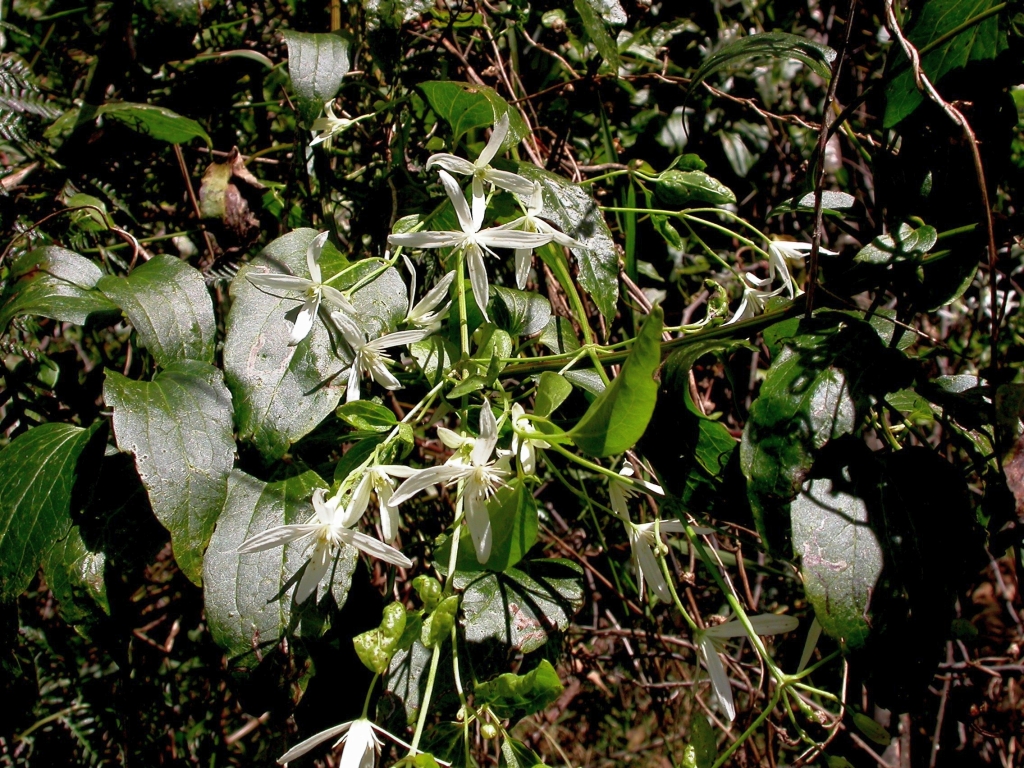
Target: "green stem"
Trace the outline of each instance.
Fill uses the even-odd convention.
[[[370,683],[365,699],[361,717],[367,720],[373,690],[380,676],[379,674],[375,673]]]
[[[782,695],[783,688],[779,687],[773,695],[768,705],[758,716],[755,720],[718,758],[713,764],[711,768],[719,768],[724,765],[731,755],[747,740],[753,735],[776,707]]]
[[[692,632],[697,632],[699,629],[696,623],[686,610],[681,601],[674,585],[674,581],[669,571],[666,554],[659,552],[659,559],[661,568],[675,605],[683,617]]]
[[[429,709],[429,704],[435,681],[443,643],[439,643],[434,647],[425,690],[421,700],[421,707],[414,734],[408,754],[412,756],[418,753],[418,748]]]
[[[463,360],[469,357],[468,312],[465,285],[465,253],[463,248],[457,253],[456,270],[456,275],[459,309],[460,337],[461,356]]]

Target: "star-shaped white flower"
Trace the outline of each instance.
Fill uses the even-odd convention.
[[[333,102],[327,102],[324,108],[325,116],[315,119],[311,127],[313,132],[318,134],[310,143],[311,147],[323,142],[329,147],[334,136],[342,132],[354,124],[372,116],[372,114],[362,115],[353,119],[336,116],[333,111]]]
[[[507,136],[510,124],[507,112],[496,123],[489,140],[477,160],[472,162],[447,153],[434,154],[428,159],[426,167],[428,170],[436,165],[452,173],[472,176],[472,190],[474,196],[483,196],[483,181],[487,182],[502,189],[528,196],[532,193],[533,182],[516,174],[491,168],[490,163],[501,147]]]
[[[486,502],[496,489],[504,485],[509,473],[508,456],[492,459],[497,441],[497,422],[486,399],[480,411],[480,433],[471,443],[447,429],[442,439],[454,437],[459,441],[460,450],[444,464],[418,471],[398,487],[390,501],[392,505],[399,505],[433,484],[451,485],[463,480],[462,494],[466,522],[472,537],[478,561],[483,564],[489,557],[492,544],[492,530]]]
[[[454,270],[445,274],[438,282],[419,302],[414,304],[417,284],[416,271],[409,258],[403,255],[405,265],[410,274],[409,305],[405,321],[410,326],[423,329],[431,333],[439,329],[441,321],[447,314],[451,305],[450,300],[438,309],[442,301],[448,294],[449,288],[455,276]]]
[[[728,675],[719,655],[719,649],[724,647],[724,639],[746,636],[746,629],[738,619],[732,620],[697,632],[695,639],[710,676],[713,693],[722,711],[730,722],[735,719],[735,707]],[[758,635],[771,635],[789,632],[797,628],[799,621],[793,617],[770,614],[763,614],[748,617],[752,627]]]
[[[489,296],[489,280],[483,258],[483,250],[493,253],[492,248],[530,249],[552,242],[553,236],[548,234],[511,231],[498,227],[481,230],[487,204],[482,191],[478,194],[474,191],[471,209],[459,185],[451,175],[442,170],[439,175],[457,215],[461,231],[437,231],[393,234],[389,236],[389,243],[393,245],[418,248],[456,248],[464,251],[474,296],[483,315],[487,320],[486,307]]]
[[[570,237],[539,217],[543,209],[543,189],[541,185],[535,182],[533,191],[529,197],[529,202],[525,208],[524,215],[501,227],[505,229],[532,232],[538,232],[551,235],[554,242],[560,245],[572,248],[585,248],[583,244]],[[515,260],[517,287],[522,290],[525,286],[531,264],[533,248],[520,248],[515,250]]]
[[[248,272],[246,276],[250,283],[261,289],[281,290],[286,291],[303,301],[290,335],[289,344],[293,346],[302,341],[310,332],[322,299],[349,315],[357,312],[342,293],[333,287],[323,284],[319,261],[320,255],[329,233],[325,231],[314,237],[307,249],[306,258],[310,279],[302,278],[294,275]]]
[[[386,363],[391,362],[391,358],[382,352],[386,349],[412,343],[422,339],[429,333],[424,330],[408,330],[388,334],[369,341],[367,334],[341,313],[332,313],[331,317],[337,324],[343,336],[353,351],[353,359],[349,371],[346,402],[351,402],[360,398],[361,390],[361,379],[364,374],[371,376],[378,384],[389,390],[396,390],[403,387],[387,367]]]
[[[550,449],[550,444],[539,437],[541,433],[535,428],[521,405],[517,403],[511,406],[511,417],[513,426],[515,430],[512,440],[512,451],[519,459],[523,472],[528,475],[533,475],[536,471],[536,449]],[[537,437],[521,436],[520,432],[529,435],[539,435]]]
[[[758,287],[767,287],[773,283],[777,274],[781,276],[784,285],[778,290],[786,289],[791,299],[801,292],[795,285],[790,273],[788,259],[796,260],[805,258],[812,248],[812,244],[808,243],[778,240],[774,240],[769,243],[768,248],[769,259],[768,264],[769,273],[767,278],[758,278],[748,275],[751,282]],[[836,255],[838,253],[819,247],[819,253],[827,255]]]
[[[278,763],[285,764],[305,754],[320,744],[340,735],[339,739],[332,748],[345,744],[340,763],[340,768],[373,768],[382,745],[374,731],[390,736],[387,732],[367,719],[361,718],[325,730],[305,740],[288,751],[278,759]]]
[[[785,286],[781,286],[773,291],[767,291],[757,287],[748,286],[744,282],[744,290],[741,302],[734,315],[722,325],[732,324],[753,318],[762,312],[768,299],[781,294]],[[747,274],[746,278],[758,284],[770,283],[770,279],[762,280]]]
[[[376,465],[366,469],[356,487],[347,509],[346,523],[349,527],[362,517],[369,504],[371,493],[376,494],[380,511],[381,524],[384,540],[390,545],[396,537],[400,526],[398,506],[392,502],[395,486],[394,478],[409,478],[418,471],[403,465]]]
[[[325,489],[317,489],[311,498],[315,516],[307,523],[276,526],[245,541],[236,551],[241,554],[267,550],[309,537],[314,537],[315,544],[304,572],[295,591],[295,601],[300,604],[316,591],[317,586],[329,570],[333,558],[342,545],[349,545],[386,562],[402,567],[412,567],[412,562],[398,550],[370,536],[348,528],[356,522],[348,520],[344,508],[340,508],[340,498],[325,499],[326,493]]]

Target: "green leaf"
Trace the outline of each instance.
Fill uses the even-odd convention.
[[[340,483],[353,471],[369,458],[376,448],[383,443],[386,438],[386,434],[374,433],[372,437],[363,438],[350,447],[344,454],[336,466],[333,479],[335,483]]]
[[[544,710],[558,699],[564,689],[556,671],[547,659],[542,659],[536,668],[524,675],[505,673],[492,680],[476,684],[474,702],[476,706],[488,705],[498,718],[517,720]]]
[[[603,20],[592,4],[593,0],[573,0],[573,5],[580,17],[587,35],[612,72],[617,73],[621,63],[616,45],[605,25]]]
[[[438,335],[434,335],[409,345],[410,354],[423,372],[430,386],[436,386],[459,358],[459,350],[448,340]]]
[[[529,128],[518,111],[510,106],[496,91],[488,86],[451,81],[430,81],[418,84],[434,112],[450,125],[453,135],[453,146],[468,131],[476,128],[493,126],[507,113],[509,120],[509,132],[500,151],[514,147],[529,134]]]
[[[639,332],[618,376],[591,405],[580,421],[568,434],[578,448],[591,455],[601,457],[619,454],[632,447],[642,436],[653,413],[657,397],[658,384],[653,377],[661,362],[660,342],[663,324],[662,309],[655,307]]]
[[[126,277],[105,276],[97,284],[98,289],[124,312],[158,365],[163,368],[177,361],[192,360],[213,363],[216,340],[216,325],[211,298],[201,273],[177,258],[161,253],[135,269]]]
[[[98,108],[95,116],[105,116],[123,123],[136,132],[172,144],[186,144],[194,138],[200,138],[212,149],[212,140],[200,124],[194,120],[180,115],[167,108],[143,103],[118,102],[105,104]]]
[[[511,737],[505,737],[501,745],[501,754],[502,758],[498,768],[536,768],[544,765],[542,758],[526,745],[520,741]]]
[[[549,417],[565,400],[571,394],[572,386],[566,378],[559,374],[549,371],[540,373],[538,384],[534,413],[539,416]]]
[[[406,627],[406,610],[402,604],[395,602],[385,607],[382,620],[379,627],[357,635],[352,640],[358,657],[369,670],[379,675],[384,674],[387,670],[393,655],[397,649]]]
[[[665,204],[673,206],[686,204],[692,201],[718,205],[736,203],[736,198],[732,191],[716,179],[701,171],[688,171],[668,170],[659,175],[655,188],[656,197]]]
[[[836,52],[828,46],[810,40],[805,37],[778,31],[773,31],[743,37],[730,42],[708,57],[694,75],[689,87],[688,94],[694,94],[701,83],[711,75],[725,68],[753,59],[795,59],[800,61],[821,77],[827,80],[831,78],[831,67],[836,57]]]
[[[682,768],[711,768],[718,756],[716,733],[703,713],[699,711],[694,711],[691,720],[690,739],[684,751],[681,763]]]
[[[498,286],[491,286],[493,315],[497,325],[513,336],[531,336],[540,332],[546,327],[551,317],[551,310],[549,300],[536,293]]]
[[[90,318],[117,317],[117,307],[95,288],[104,274],[92,261],[71,251],[54,246],[45,246],[26,253],[13,262],[9,277],[0,296],[0,330],[5,329],[13,318],[25,315],[36,315],[84,326]]]
[[[393,412],[381,404],[370,401],[359,400],[345,403],[337,409],[337,416],[357,430],[377,432],[388,432],[397,424],[397,420]]]
[[[549,319],[539,338],[540,342],[554,354],[572,353],[580,349],[580,343],[573,328],[571,321],[564,317],[554,316]]]
[[[569,560],[530,560],[519,568],[511,568],[504,573],[466,574],[456,572],[455,587],[463,591],[462,609],[464,614],[466,639],[472,643],[494,639],[515,650],[528,653],[544,645],[551,630],[563,631],[568,627],[570,619],[583,604],[582,569]]]
[[[235,469],[228,478],[226,499],[204,559],[204,595],[206,616],[213,638],[233,660],[255,665],[254,649],[274,648],[285,635],[319,635],[322,624],[313,618],[315,600],[311,597],[299,608],[286,592],[299,570],[308,561],[310,546],[309,539],[290,542],[282,547],[239,555],[236,550],[244,541],[275,526],[305,523],[312,515],[311,497],[314,490],[325,487],[323,480],[313,471],[268,484]],[[341,552],[334,568],[332,586],[320,585],[320,594],[330,593],[338,606],[343,606],[358,559],[356,549],[346,547]]]
[[[413,586],[426,611],[433,611],[440,601],[443,589],[441,583],[436,579],[432,577],[424,575],[420,575],[413,579]]]
[[[849,217],[856,203],[856,198],[847,193],[825,189],[822,193],[822,214],[844,217]],[[806,194],[799,198],[795,197],[784,201],[775,206],[768,215],[768,219],[786,213],[814,213],[814,192]]]
[[[852,649],[862,646],[870,630],[867,620],[869,603],[883,564],[882,549],[874,532],[870,526],[867,503],[860,496],[837,487],[834,478],[818,478],[791,503],[793,551],[800,557],[805,592],[824,631],[842,642],[845,648]]]
[[[941,86],[943,78],[952,71],[966,67],[971,62],[992,60],[1010,48],[1006,32],[1002,25],[1001,12],[1005,4],[996,0],[930,0],[919,5],[920,11],[911,21],[904,31],[910,42],[919,50],[930,47],[921,58],[922,70],[936,86]],[[889,129],[913,113],[925,98],[917,88],[914,75],[900,45],[893,45],[889,81],[886,87],[886,107],[882,126]],[[932,47],[933,43],[961,28],[960,32]],[[972,24],[974,19],[982,19]]]
[[[107,369],[103,393],[106,404],[113,409],[113,425],[118,447],[121,451],[133,454],[138,473],[147,490],[154,513],[170,533],[174,555],[183,573],[195,584],[202,584],[203,555],[226,497],[228,476],[232,469],[235,450],[233,435],[231,394],[225,386],[221,370],[195,360],[170,364],[150,382],[136,382]]]
[[[571,249],[579,265],[579,284],[590,294],[601,313],[609,320],[615,316],[618,298],[618,254],[611,233],[597,204],[587,188],[576,185],[558,176],[526,163],[520,163],[518,173],[523,177],[541,184],[543,192],[543,208],[539,216],[555,224],[565,233],[582,243],[584,247]]]
[[[853,712],[852,718],[856,727],[866,736],[872,741],[880,746],[888,747],[892,743],[892,738],[886,729],[869,716],[859,712]]]
[[[936,245],[937,233],[934,227],[925,225],[916,229],[903,222],[896,231],[876,237],[867,245],[862,248],[854,258],[854,261],[868,264],[890,266],[906,261],[916,263]]]
[[[305,33],[288,30],[283,33],[288,49],[288,71],[297,100],[300,114],[307,127],[319,116],[325,104],[334,98],[351,66],[350,43],[340,35],[331,33]]]
[[[87,477],[89,454],[102,455],[102,442],[89,444],[100,428],[99,422],[88,430],[69,425],[53,423],[41,425],[17,437],[0,452],[0,600],[7,602],[14,600],[26,589],[53,546],[68,537],[72,529],[71,508],[76,484]],[[51,564],[60,560],[56,555]]]
[[[455,623],[460,600],[458,595],[450,595],[440,601],[423,622],[419,641],[427,648],[432,648],[448,638]]]
[[[91,195],[83,193],[77,193],[68,198],[65,204],[70,209],[82,207],[82,209],[71,214],[72,222],[81,230],[87,232],[100,232],[107,231],[114,224],[107,211],[106,204],[101,200]]]
[[[84,624],[96,617],[98,613],[109,614],[109,604],[106,593],[104,571],[106,558],[103,552],[92,551],[84,542],[79,528],[73,525],[65,536],[57,540],[49,551],[44,556],[42,562],[48,585],[59,604],[61,616],[68,623],[74,626]]]
[[[461,543],[458,555],[457,570],[463,574],[485,570],[503,572],[516,565],[536,542],[539,528],[537,503],[532,494],[522,481],[515,480],[497,491],[487,502],[487,508],[492,527],[492,545],[491,552],[486,562],[480,564],[473,548]],[[434,557],[437,562],[446,564],[450,556],[451,540],[447,539],[437,550]]]

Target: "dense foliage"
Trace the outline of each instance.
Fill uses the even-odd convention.
[[[831,5],[758,2],[332,0],[331,4],[13,0],[0,21],[0,333],[0,603],[4,697],[17,705],[0,730],[0,764],[373,764],[375,757],[405,766],[672,763],[693,768],[729,765],[1011,765],[1024,750],[1020,596],[1024,518],[1024,387],[1020,305],[1024,13],[1015,2],[944,0]]]

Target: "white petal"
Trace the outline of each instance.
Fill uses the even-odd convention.
[[[321,285],[320,290],[323,296],[324,300],[346,313],[350,315],[356,315],[357,311],[344,295],[338,290],[330,286],[325,285]]]
[[[471,462],[477,466],[483,466],[489,461],[497,441],[497,427],[496,420],[486,397],[480,410],[479,425],[479,436],[475,441],[471,455]]]
[[[260,288],[294,291],[305,295],[306,291],[314,285],[310,280],[291,275],[275,273],[261,273],[247,272],[246,277],[250,283]]]
[[[395,548],[373,537],[354,530],[343,529],[339,533],[340,538],[348,544],[385,562],[406,568],[412,567],[412,561]]]
[[[471,205],[473,233],[479,232],[483,222],[486,210],[486,199],[483,188],[483,184],[478,176],[474,176],[472,181],[471,188],[472,196]]]
[[[241,544],[236,550],[237,554],[242,554],[262,551],[280,546],[290,542],[298,540],[314,534],[320,526],[316,524],[294,524],[273,527],[250,538]]]
[[[471,489],[467,483],[465,502],[465,519],[470,531],[479,564],[484,563],[488,560],[491,551],[492,541],[491,523],[486,504],[486,498],[481,489]]]
[[[352,402],[360,399],[361,391],[361,371],[354,360],[349,372],[346,395],[346,402]]]
[[[700,640],[699,646],[710,675],[712,686],[712,690],[726,718],[731,722],[735,720],[735,707],[729,679],[723,664],[712,642],[706,637]]]
[[[466,251],[466,258],[471,285],[476,303],[485,321],[489,321],[486,309],[489,298],[489,287],[488,276],[481,249],[476,244],[472,244]]]
[[[380,507],[381,527],[385,542],[391,544],[397,536],[400,525],[400,520],[398,506],[390,504],[395,490],[387,483],[377,489],[378,502]]]
[[[471,471],[472,467],[450,464],[445,464],[421,470],[403,482],[397,489],[391,500],[391,505],[398,505],[403,503],[431,485],[448,482]]]
[[[305,301],[300,309],[291,332],[289,339],[289,346],[294,346],[301,342],[310,332],[312,328],[314,320],[317,314],[320,301],[320,294],[317,293]]]
[[[321,283],[321,271],[318,262],[322,249],[329,236],[329,232],[325,231],[318,234],[311,242],[307,249],[306,255],[307,265],[312,280],[316,283]]]
[[[410,275],[410,285],[408,291],[408,301],[407,318],[413,314],[413,303],[415,299],[417,280],[417,276],[415,268],[410,259],[404,254],[402,254],[403,263]],[[385,257],[389,256],[386,252]]]
[[[381,386],[390,391],[403,388],[400,382],[386,367],[379,359],[370,369],[370,373],[373,379]]]
[[[518,453],[523,472],[527,475],[531,475],[535,474],[536,468],[536,448],[533,440],[524,440],[522,445]]]
[[[515,258],[515,266],[517,287],[521,290],[525,288],[532,262],[533,248],[526,248],[524,249],[516,249],[514,254]]]
[[[411,477],[422,470],[414,469],[405,465],[378,465],[376,468],[377,471],[382,472],[392,477],[399,477],[406,478]]]
[[[425,315],[436,307],[448,294],[449,288],[455,277],[455,271],[453,270],[444,275],[434,287],[413,307],[409,310],[409,318],[412,319]]]
[[[348,345],[357,353],[367,344],[364,333],[360,327],[350,318],[342,313],[332,312],[331,317],[337,325]]]
[[[476,169],[474,164],[469,161],[447,153],[441,153],[432,155],[428,158],[426,166],[427,171],[436,165],[452,173],[464,175],[472,175]]]
[[[289,750],[276,761],[282,765],[305,754],[318,745],[337,736],[346,732],[352,724],[352,722],[347,722],[330,728],[318,733],[302,742]]]
[[[651,588],[659,600],[668,603],[672,601],[671,594],[666,581],[651,547],[643,541],[637,540],[633,548],[633,553],[637,560],[638,568],[638,573],[647,578]]]
[[[680,520],[658,520],[658,528],[661,533],[681,533],[685,532],[685,527]]]
[[[534,182],[524,178],[517,174],[492,168],[488,168],[483,174],[484,179],[499,188],[525,196],[532,196],[534,189]]]
[[[358,522],[365,512],[369,504],[372,487],[372,480],[370,471],[365,471],[357,486],[339,524],[346,528],[350,528]]]
[[[326,543],[319,542],[313,551],[297,587],[294,595],[296,603],[303,603],[311,594],[315,593],[317,586],[329,570],[332,560],[330,548]]]
[[[543,187],[540,183],[535,181],[533,184],[533,192],[528,196],[527,209],[528,214],[534,216],[539,216],[543,209]]]
[[[500,149],[509,131],[510,120],[507,111],[495,124],[488,142],[478,158],[476,163],[476,167],[482,167],[488,165]]]
[[[448,248],[455,247],[461,244],[464,236],[460,233],[445,231],[428,231],[411,233],[393,234],[388,237],[388,242],[393,245],[405,247],[424,249],[437,248]]]
[[[460,186],[450,174],[442,170],[439,175],[454,208],[462,231],[467,234],[471,234],[477,231],[473,226],[473,217],[462,190]]]
[[[338,768],[373,768],[379,742],[373,733],[372,726],[368,720],[362,718],[353,722],[348,734],[346,740],[340,763]]]
[[[459,434],[448,428],[439,426],[437,429],[437,436],[446,447],[452,450],[458,450],[473,439]]]
[[[387,334],[368,343],[366,346],[375,350],[380,350],[413,343],[421,340],[430,334],[423,330],[406,330]]]
[[[524,248],[534,248],[550,243],[553,239],[552,235],[544,233],[525,232],[512,230],[503,230],[499,228],[489,228],[476,234],[475,240],[482,245],[494,248],[507,248],[511,249]]]
[[[758,635],[772,635],[785,633],[795,630],[799,623],[795,617],[771,614],[762,614],[748,617],[751,625]],[[746,629],[738,619],[734,619],[706,630],[706,636],[711,638],[718,639],[747,636]]]

